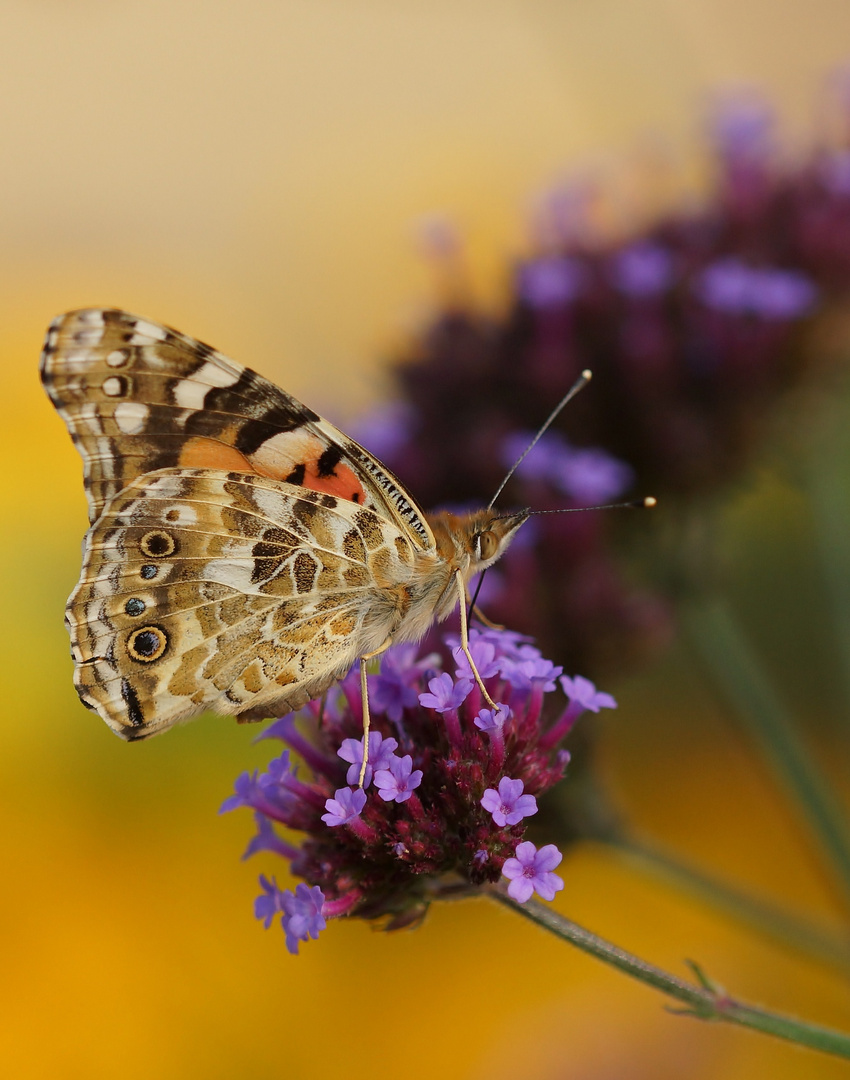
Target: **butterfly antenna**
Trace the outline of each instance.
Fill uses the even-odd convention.
[[[575,507],[545,510],[529,511],[527,516],[533,516],[545,514],[554,514],[600,510],[625,509],[653,508],[658,504],[655,497],[649,496],[641,499],[616,503],[598,505],[586,507]]]
[[[590,370],[585,369],[570,389],[553,410],[544,422],[525,449],[505,476],[487,507],[488,510],[492,508],[508,482],[527,456],[554,421],[569,401],[576,396],[578,392],[586,386],[592,378],[592,374]]]

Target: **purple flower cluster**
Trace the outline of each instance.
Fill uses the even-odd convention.
[[[505,877],[510,896],[523,903],[534,893],[550,900],[564,883],[553,871],[562,857],[552,844],[538,849],[523,837],[527,819],[537,812],[537,798],[562,778],[570,756],[560,745],[582,712],[615,707],[615,701],[581,677],[567,678],[526,639],[509,631],[472,629],[471,652],[497,709],[488,709],[456,640],[445,641],[454,662],[453,671],[442,671],[438,654],[418,658],[416,646],[402,645],[386,653],[379,674],[368,676],[372,725],[364,787],[356,787],[363,755],[362,716],[358,677],[352,672],[326,701],[311,703],[301,714],[276,721],[260,737],[284,740],[288,745],[263,773],[241,774],[221,811],[244,807],[253,809],[258,829],[245,854],[269,851],[289,861],[292,874],[303,879],[292,891],[263,876],[254,914],[268,927],[279,918],[291,953],[322,930],[327,918],[344,915],[384,920],[388,930],[417,923],[435,898],[472,891]],[[278,833],[280,827],[305,834],[298,845]],[[546,699],[561,687],[567,704]],[[292,755],[301,759],[308,778],[301,777]]]
[[[850,281],[850,80],[846,72],[833,83],[833,110],[844,116],[844,130],[835,143],[783,163],[774,110],[754,92],[715,101],[708,128],[716,181],[701,206],[670,210],[626,239],[613,242],[595,236],[587,178],[551,191],[538,204],[532,255],[506,271],[511,293],[500,318],[474,309],[461,290],[441,290],[450,299],[397,366],[402,424],[375,439],[389,450],[387,461],[425,506],[486,504],[538,425],[585,367],[594,371],[594,382],[564,412],[512,478],[503,502],[544,510],[591,505],[631,495],[655,495],[669,525],[686,515],[694,499],[733,479],[749,461],[772,404],[819,365],[807,350],[805,328],[835,299],[845,297]],[[594,674],[621,669],[668,640],[673,620],[668,590],[637,588],[618,555],[623,515],[574,514],[539,517],[527,526],[507,557],[491,572],[489,616],[533,635],[557,661]],[[437,274],[455,282],[463,267],[459,240],[432,253]],[[631,516],[627,525],[632,548],[639,526]],[[361,424],[360,438],[369,446],[373,435]]]

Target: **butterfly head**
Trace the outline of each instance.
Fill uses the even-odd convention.
[[[461,517],[448,512],[438,513],[429,519],[440,552],[446,561],[462,570],[466,580],[495,563],[504,552],[518,529],[527,519],[530,513],[527,509],[511,513],[501,513],[488,508]]]

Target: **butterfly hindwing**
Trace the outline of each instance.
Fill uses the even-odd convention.
[[[97,521],[107,501],[139,476],[164,468],[205,468],[252,473],[314,490],[367,507],[389,519],[417,548],[433,550],[434,538],[424,516],[390,472],[362,447],[268,380],[200,342],[167,327],[120,310],[88,309],[61,315],[49,327],[42,358],[42,379],[53,402],[65,421],[82,456],[91,523]]]
[[[144,738],[208,708],[250,719],[282,714],[320,694],[365,651],[379,647],[409,597],[405,585],[414,557],[414,547],[391,521],[348,501],[258,476],[214,470],[170,469],[139,477],[112,499],[88,534],[82,577],[68,603],[67,614],[80,698],[125,739]]]

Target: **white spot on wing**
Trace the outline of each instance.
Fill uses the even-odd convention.
[[[120,379],[116,377],[110,377],[105,380],[102,385],[103,392],[108,396],[120,396],[122,391],[122,383]]]
[[[147,421],[149,413],[149,406],[136,402],[121,402],[115,409],[114,416],[116,424],[124,434],[136,434],[142,431]]]
[[[242,593],[259,593],[258,585],[251,580],[253,561],[233,562],[225,560],[212,560],[203,568],[202,575],[204,580],[217,583]]]
[[[180,380],[174,390],[175,403],[184,408],[198,410],[203,408],[205,396],[210,387],[225,387],[234,385],[238,380],[239,374],[222,368],[215,364],[207,362],[189,378]]]
[[[101,341],[103,334],[103,329],[101,325],[100,327],[79,330],[73,333],[72,339],[75,343],[83,345],[96,345]]]
[[[117,368],[126,364],[129,358],[129,353],[125,350],[114,350],[107,355],[106,362],[110,367]]]
[[[133,337],[130,344],[144,344],[152,339],[158,341],[166,340],[167,332],[163,327],[143,320],[136,320],[133,329]]]
[[[251,495],[260,511],[271,521],[281,523],[285,522],[288,518],[291,505],[281,494],[258,485],[251,488]]]

